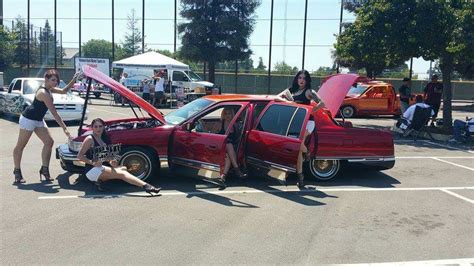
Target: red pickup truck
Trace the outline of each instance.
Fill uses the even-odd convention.
[[[357,86],[352,86],[342,104],[340,109],[344,117],[348,118],[356,116],[385,115],[393,115],[397,116],[401,114],[400,103],[399,96],[392,85],[388,83],[380,81],[367,81],[362,83],[358,83]],[[410,99],[410,104],[414,103],[415,94]]]

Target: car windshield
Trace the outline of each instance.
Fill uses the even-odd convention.
[[[37,80],[25,80],[24,84],[23,85],[23,94],[33,94],[37,91],[40,86],[44,85],[44,81],[43,79],[39,79]]]
[[[180,123],[186,120],[195,114],[201,111],[213,103],[213,101],[207,99],[201,98],[198,99],[193,101],[185,105],[179,109],[172,112],[166,115],[165,118],[166,122],[170,124],[175,125]]]
[[[188,76],[190,77],[191,81],[202,81],[203,79],[198,75],[192,71],[185,71]]]
[[[349,91],[347,95],[352,96],[357,96],[362,94],[368,87],[368,85],[364,85],[358,84],[357,85],[356,87],[352,86]]]

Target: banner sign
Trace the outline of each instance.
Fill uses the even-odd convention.
[[[110,72],[110,68],[109,59],[99,58],[89,58],[75,57],[75,69],[76,71],[80,71],[84,65],[87,65],[93,68],[95,68],[101,72],[109,76]]]

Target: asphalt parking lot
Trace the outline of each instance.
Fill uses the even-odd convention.
[[[473,147],[423,140],[395,139],[396,163],[395,168],[381,172],[371,172],[348,169],[334,181],[322,182],[307,181],[307,188],[303,190],[296,189],[295,180],[291,179],[287,187],[257,176],[245,181],[230,180],[228,189],[219,190],[213,185],[189,177],[172,175],[165,169],[162,175],[151,183],[163,188],[161,196],[150,197],[139,189],[120,182],[110,182],[105,193],[97,192],[92,184],[87,182],[74,183],[77,177],[63,171],[53,154],[50,173],[58,179],[52,184],[40,183],[37,171],[41,164],[40,153],[42,145],[37,137],[32,137],[24,152],[22,167],[27,184],[20,186],[13,186],[12,151],[18,135],[17,118],[3,115],[0,119],[1,147],[1,169],[0,190],[1,212],[1,264],[233,264],[330,264],[395,262],[456,263],[473,263],[474,253],[474,153]],[[133,117],[130,108],[110,105],[107,99],[94,100],[89,107],[89,121],[96,117],[105,119]],[[392,118],[362,118],[351,120],[355,126],[381,128],[390,126],[396,121]],[[57,145],[67,140],[61,129],[53,124],[49,126]],[[460,119],[472,114],[460,107],[453,116]],[[69,125],[69,132],[77,132],[78,123]]]

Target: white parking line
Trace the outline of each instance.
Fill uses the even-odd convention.
[[[339,188],[317,189],[311,189],[311,185],[307,187],[309,188],[301,190],[297,188],[270,189],[262,190],[255,189],[235,190],[214,190],[202,191],[180,192],[164,192],[159,195],[164,196],[189,196],[212,195],[239,194],[248,194],[267,193],[271,194],[278,193],[293,193],[297,192],[308,193],[331,192],[371,192],[394,191],[417,191],[462,190],[473,190],[474,187],[432,187],[410,188]],[[47,199],[70,199],[83,198],[87,199],[102,198],[114,198],[126,196],[145,196],[150,195],[144,192],[132,192],[134,193],[112,194],[78,195],[52,196],[41,196],[37,198],[42,200]]]
[[[472,204],[474,204],[474,200],[472,200],[468,198],[453,192],[446,189],[441,189],[441,191],[442,191],[456,197],[466,201]]]
[[[436,157],[433,157],[432,159],[443,162],[449,164],[462,168],[467,169],[473,171],[474,171],[474,168],[472,168],[462,165],[458,164],[448,161],[440,159]]]
[[[360,266],[364,265],[377,266],[382,265],[380,266],[391,265],[405,265],[403,266],[417,265],[464,265],[468,266],[473,264],[474,262],[474,258],[465,258],[461,259],[455,259],[435,260],[413,261],[404,261],[394,262],[372,263],[368,263],[346,264],[333,264],[335,265],[339,265],[350,266],[355,265]]]
[[[474,159],[474,156],[397,156],[396,159],[432,159],[436,158],[445,159]]]

